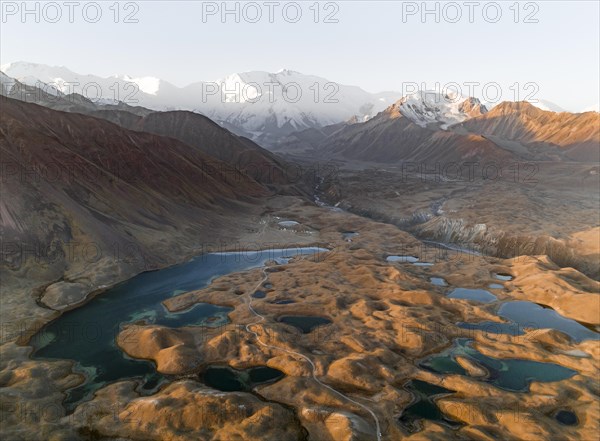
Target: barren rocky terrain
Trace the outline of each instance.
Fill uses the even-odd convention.
[[[515,161],[466,163],[460,162],[412,163],[396,166],[371,165],[364,169],[355,169],[357,163],[342,164],[322,185],[324,199],[337,206],[357,214],[396,225],[415,234],[420,238],[454,244],[492,256],[511,257],[522,255],[549,255],[552,260],[562,267],[573,267],[596,279],[600,276],[598,262],[600,251],[598,223],[598,198],[597,189],[600,184],[600,169],[597,163],[566,163]]]
[[[385,260],[387,256],[401,254],[420,256],[424,262],[423,243],[392,225],[313,204],[294,197],[276,197],[268,202],[263,213],[252,220],[263,227],[240,237],[244,244],[316,244],[332,250],[317,257],[297,257],[284,263],[219,277],[204,289],[182,293],[164,302],[169,311],[182,311],[199,302],[230,307],[229,322],[215,329],[198,326],[170,328],[140,321],[124,327],[115,342],[131,357],[152,360],[158,370],[170,378],[153,395],[142,394],[134,379],[116,382],[100,389],[92,400],[81,403],[70,415],[59,405],[66,389],[83,381],[81,376],[71,371],[71,362],[29,360],[30,348],[9,343],[4,344],[2,373],[3,399],[10,399],[11,406],[3,406],[4,434],[11,439],[30,439],[41,434],[48,439],[168,439],[263,440],[267,439],[376,440],[378,424],[382,439],[593,439],[599,428],[597,375],[599,355],[598,340],[575,341],[557,330],[527,328],[522,335],[504,335],[458,328],[457,323],[500,322],[493,305],[445,297],[452,287],[483,288],[498,281],[495,274],[510,274],[512,279],[493,291],[501,302],[526,299],[553,307],[564,316],[599,326],[598,283],[573,269],[562,269],[543,255],[508,259],[462,253],[436,253],[429,267]],[[528,391],[507,391],[489,383],[486,368],[469,358],[458,358],[465,370],[464,374],[439,374],[419,364],[427,357],[450,348],[457,337],[467,337],[481,354],[498,359],[517,359],[557,364],[574,371],[573,375],[556,382],[532,382]],[[281,380],[254,387],[250,392],[216,390],[200,382],[202,372],[211,365],[228,365],[236,369],[267,365],[285,374]],[[451,391],[436,398],[434,403],[453,424],[423,419],[412,431],[399,422],[402,415],[415,399],[407,383],[413,378]],[[278,320],[285,315],[320,316],[332,321],[305,334]],[[562,409],[575,412],[579,424],[565,427],[553,417]],[[280,219],[292,219],[300,223],[292,228],[280,228]],[[444,278],[446,287],[432,285],[430,277]],[[252,296],[257,289],[265,289],[266,296],[258,299]],[[349,240],[344,232],[358,232]],[[276,303],[284,298],[296,303]]]

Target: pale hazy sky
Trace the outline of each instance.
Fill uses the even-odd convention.
[[[221,2],[170,2],[156,1],[120,3],[118,20],[115,24],[114,1],[100,3],[101,17],[93,24],[97,12],[92,2],[80,1],[74,7],[72,24],[69,18],[69,7],[62,0],[50,5],[40,2],[39,17],[34,13],[21,17],[21,1],[2,1],[2,21],[0,33],[0,62],[5,63],[22,60],[52,65],[63,65],[76,72],[107,76],[119,73],[134,76],[155,76],[181,86],[200,80],[214,80],[231,73],[252,70],[276,71],[285,68],[316,75],[341,83],[359,86],[369,91],[403,90],[403,83],[423,83],[429,89],[452,82],[466,89],[465,83],[478,82],[483,86],[473,86],[476,91],[491,82],[499,83],[506,100],[518,89],[522,98],[536,86],[523,87],[531,81],[539,88],[535,97],[552,101],[569,110],[580,110],[599,102],[599,13],[599,1],[521,2],[516,9],[513,2],[460,2],[428,2],[429,9],[439,8],[439,24],[434,13],[421,17],[422,2],[320,2],[318,19],[316,24],[314,1],[299,2],[301,15],[295,24],[297,9],[293,2],[279,1],[273,7],[273,23],[269,22],[269,2],[239,3],[239,24],[234,13],[221,18]],[[124,23],[128,13],[138,23]],[[256,19],[258,10],[262,14],[256,23],[248,22]],[[324,22],[327,15],[338,22]],[[212,8],[220,9],[213,15],[208,15]],[[229,2],[232,10],[237,2]],[[34,10],[36,1],[28,6]]]

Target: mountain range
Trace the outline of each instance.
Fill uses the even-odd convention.
[[[160,79],[151,77],[135,78],[125,75],[117,75],[106,78],[94,75],[81,75],[63,67],[53,67],[34,63],[18,62],[4,65],[0,69],[7,76],[29,86],[42,85],[47,92],[68,94],[74,92],[105,104],[121,101],[131,105],[138,105],[154,110],[186,110],[201,113],[232,131],[267,145],[282,136],[305,128],[320,127],[355,118],[362,121],[371,118],[401,97],[398,92],[369,93],[358,87],[341,85],[326,79],[285,69],[275,73],[258,71],[238,73],[213,81],[199,81],[182,88]]]
[[[20,100],[33,102],[58,110],[81,113],[108,120],[128,129],[172,137],[200,149],[205,153],[236,167],[252,171],[254,177],[263,185],[285,185],[286,162],[258,145],[254,140],[276,152],[321,160],[355,160],[378,163],[417,161],[425,162],[448,161],[514,161],[521,160],[600,161],[599,113],[595,112],[573,113],[543,110],[527,102],[503,102],[490,109],[476,98],[432,91],[419,91],[400,98],[379,112],[374,112],[392,97],[381,96],[376,99],[360,89],[344,86],[343,99],[335,103],[311,103],[309,99],[298,105],[290,103],[277,94],[268,106],[264,100],[252,101],[257,97],[256,90],[250,88],[240,95],[223,95],[224,99],[206,103],[206,112],[182,110],[154,111],[148,108],[106,98],[93,100],[66,89],[65,81],[99,85],[102,90],[109,87],[109,82],[119,78],[103,79],[92,76],[79,77],[66,69],[17,62],[6,67],[11,74],[20,76],[18,80],[0,72],[3,94]],[[219,93],[251,84],[249,80],[285,84],[283,77],[308,88],[322,79],[288,71],[272,75],[258,72],[229,76],[221,84]],[[135,79],[140,88],[139,97],[152,101],[155,107],[165,107],[165,99],[175,103],[175,95],[164,90],[174,90],[172,86],[159,80],[155,88],[149,79]],[[207,87],[204,82],[189,87],[197,91]],[[305,114],[302,109],[310,104],[313,110]],[[193,94],[186,98],[191,105]]]
[[[127,129],[171,137],[194,147],[240,172],[250,176],[263,185],[277,184],[280,188],[287,183],[286,170],[289,165],[249,139],[235,135],[203,115],[187,111],[176,111],[156,112],[140,106],[130,106],[122,102],[114,104],[103,102],[94,102],[79,94],[74,93],[66,95],[59,91],[49,92],[42,88],[27,85],[8,77],[0,72],[1,95],[18,100],[33,103],[56,110],[83,114],[107,120]]]
[[[1,66],[5,88],[16,80],[28,86],[41,86],[49,95],[69,95],[74,92],[98,104],[119,106],[123,103],[156,111],[185,110],[204,115],[234,133],[254,141],[265,147],[275,146],[290,134],[308,129],[319,129],[340,123],[367,121],[401,100],[406,102],[403,115],[419,125],[431,123],[426,113],[420,115],[409,109],[417,102],[430,107],[441,107],[440,120],[446,126],[462,122],[469,117],[458,108],[465,99],[438,100],[440,93],[421,91],[404,96],[399,92],[370,93],[358,87],[343,85],[318,76],[308,75],[286,69],[273,73],[258,71],[237,73],[212,81],[198,81],[184,87],[179,87],[156,77],[132,77],[128,75],[116,75],[105,78],[95,75],[82,75],[65,68],[25,62],[15,62]],[[565,111],[559,106],[544,99],[531,104],[542,110],[557,112]],[[486,109],[492,109],[493,105],[484,102]]]
[[[454,98],[442,96],[435,97],[434,92],[420,93],[403,98],[366,122],[350,124],[338,124],[319,129],[308,129],[294,133],[279,142],[274,150],[294,156],[382,163],[418,162],[429,163],[460,161],[591,161],[600,162],[600,114],[596,112],[574,114],[565,112],[559,113],[542,110],[526,102],[504,102],[489,110],[475,98]]]

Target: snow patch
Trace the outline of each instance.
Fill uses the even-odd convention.
[[[538,99],[534,100],[528,100],[527,102],[540,109],[546,111],[550,111],[559,113],[561,112],[565,112],[566,110],[565,109],[550,101],[545,100],[541,99]]]
[[[427,90],[421,90],[403,97],[396,105],[401,114],[413,122],[421,127],[427,127],[427,125],[434,123],[439,125],[441,129],[446,129],[451,125],[461,123],[470,117],[464,110],[463,104],[469,99],[478,105],[482,104],[475,98],[464,97],[453,91],[449,91],[445,93]]]
[[[125,81],[134,83],[138,86],[140,91],[150,95],[156,95],[160,88],[161,79],[153,77],[149,77],[133,78],[125,75],[121,78]]]

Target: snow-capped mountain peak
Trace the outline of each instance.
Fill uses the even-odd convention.
[[[128,82],[134,83],[138,86],[139,90],[147,94],[152,95],[156,95],[160,88],[161,79],[154,77],[145,77],[133,78],[127,75],[123,75],[121,76],[116,76],[116,78]]]
[[[395,105],[401,114],[416,124],[422,127],[426,127],[430,124],[435,124],[444,129],[451,125],[460,123],[471,117],[479,115],[487,112],[486,108],[477,98],[469,97],[464,97],[453,91],[442,93],[437,91],[425,90],[419,90],[400,99]]]
[[[3,73],[30,86],[39,86],[41,82],[49,93],[78,93],[95,102],[109,102],[122,101],[131,105],[138,105],[156,110],[188,110],[203,114],[237,133],[268,144],[294,131],[310,128],[318,128],[350,120],[366,121],[394,103],[402,115],[421,126],[434,124],[444,129],[450,125],[462,122],[470,117],[487,112],[478,99],[459,96],[452,92],[442,93],[425,90],[408,95],[396,102],[401,96],[396,92],[369,93],[358,87],[344,85],[318,76],[308,75],[286,68],[276,72],[252,71],[231,74],[215,81],[200,81],[181,88],[153,76],[115,75],[107,78],[94,75],[84,75],[73,72],[65,67],[23,62],[2,65]]]
[[[45,90],[66,93],[78,93],[96,102],[109,102],[122,101],[131,105],[138,105],[156,110],[189,110],[204,114],[237,133],[268,143],[280,136],[299,130],[321,127],[345,121],[353,117],[363,121],[372,117],[400,98],[400,94],[395,92],[369,93],[358,87],[344,85],[316,76],[308,75],[289,69],[282,69],[276,72],[254,71],[235,73],[213,81],[199,81],[181,88],[153,76],[116,75],[106,78],[94,75],[82,75],[65,68],[32,63],[20,62],[2,66],[3,71],[9,76],[31,86],[42,84]]]
[[[287,75],[292,75],[296,74],[298,75],[302,75],[300,72],[285,68],[284,68],[277,70],[276,74]]]

